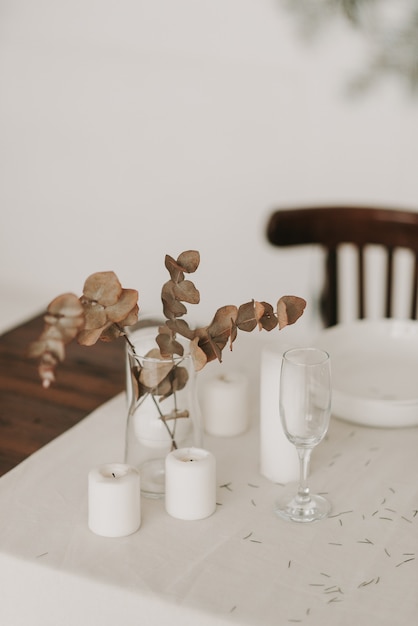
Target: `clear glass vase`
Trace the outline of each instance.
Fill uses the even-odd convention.
[[[196,376],[191,355],[187,351],[187,341],[184,345],[184,355],[166,359],[161,358],[155,339],[159,329],[147,327],[130,334],[129,338],[134,348],[127,346],[127,389],[128,411],[126,433],[125,462],[139,469],[141,477],[141,491],[144,496],[155,498],[163,497],[165,490],[165,457],[173,450],[189,446],[202,447],[202,423],[196,388]]]

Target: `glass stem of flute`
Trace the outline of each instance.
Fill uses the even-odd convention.
[[[300,503],[304,504],[310,501],[310,491],[308,485],[308,480],[310,460],[312,448],[301,447],[297,447],[298,456],[299,456],[300,471],[300,475],[297,498]]]

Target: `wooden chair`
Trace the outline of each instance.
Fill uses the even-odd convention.
[[[358,261],[357,265],[358,318],[365,318],[365,248],[372,244],[382,246],[387,255],[385,286],[385,317],[393,317],[394,263],[394,251],[399,248],[405,248],[412,251],[414,258],[414,268],[412,273],[410,318],[415,320],[417,307],[418,249],[418,212],[370,207],[331,206],[333,207],[312,207],[277,210],[269,217],[266,234],[268,240],[272,245],[281,247],[314,244],[322,246],[325,251],[325,285],[321,300],[321,312],[325,326],[335,325],[339,321],[338,300],[338,266],[339,250],[342,244],[354,244]]]

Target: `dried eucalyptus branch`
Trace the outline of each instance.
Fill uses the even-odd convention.
[[[188,312],[184,303],[199,304],[200,295],[193,282],[185,278],[185,274],[195,273],[200,263],[200,253],[191,249],[181,253],[176,261],[167,254],[164,262],[171,278],[163,285],[161,295],[164,315],[167,319],[164,325],[160,326],[156,341],[158,345],[157,356],[172,360],[174,355],[182,356],[184,350],[177,338],[177,334],[189,340],[196,371],[200,370],[209,362],[216,359],[222,362],[222,351],[228,343],[231,349],[239,331],[250,332],[256,328],[270,331],[277,327],[281,329],[296,322],[303,313],[307,301],[295,296],[284,296],[279,299],[275,309],[267,302],[250,301],[238,307],[230,305],[219,308],[208,326],[192,329],[182,317]],[[54,299],[48,307],[43,331],[38,340],[30,343],[28,357],[39,359],[38,371],[44,387],[49,387],[55,380],[55,368],[65,357],[65,346],[75,339],[82,345],[91,346],[99,340],[109,341],[122,336],[134,351],[125,329],[138,321],[138,292],[133,289],[124,289],[114,272],[99,272],[88,277],[84,285],[83,294],[80,298],[73,294],[63,294]],[[181,379],[182,369],[176,366],[174,377],[171,364],[167,372],[161,370],[161,378],[156,381],[146,380],[147,372],[137,372],[138,397],[158,386],[165,384],[164,396],[169,395],[186,383]]]
[[[170,279],[162,288],[163,311],[167,319],[165,325],[161,326],[156,340],[163,357],[170,358],[175,354],[182,356],[184,347],[176,340],[177,333],[189,340],[196,371],[200,370],[209,362],[216,359],[222,362],[222,351],[229,342],[231,351],[239,330],[249,332],[257,328],[270,331],[278,326],[281,329],[296,322],[303,313],[307,301],[297,296],[284,296],[279,299],[275,311],[270,303],[252,300],[238,307],[231,305],[218,308],[210,325],[192,330],[186,321],[179,318],[188,312],[184,302],[195,304],[199,303],[199,292],[190,280],[185,280],[185,273],[193,273],[199,266],[200,256],[198,251],[185,251],[175,260],[167,254],[165,264],[170,274]]]
[[[38,371],[44,387],[48,388],[55,379],[55,370],[58,364],[65,359],[65,346],[75,338],[80,345],[90,346],[96,343],[98,339],[105,341],[110,341],[117,337],[122,336],[127,337],[123,327],[133,325],[138,319],[138,291],[131,289],[123,289],[116,275],[112,272],[99,272],[88,277],[83,287],[83,295],[79,298],[74,294],[69,293],[58,296],[49,304],[44,320],[45,324],[42,333],[37,341],[31,343],[28,350],[28,356],[32,358],[39,358]]]

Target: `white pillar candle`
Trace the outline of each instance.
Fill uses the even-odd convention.
[[[205,518],[214,513],[216,506],[216,462],[213,454],[200,448],[191,447],[174,450],[166,456],[166,476],[165,503],[166,511],[173,517],[184,520],[196,520]]]
[[[119,537],[131,534],[138,530],[141,522],[140,499],[140,477],[138,471],[129,465],[117,463],[103,465],[90,471],[88,477],[88,526],[95,534],[108,537]]]
[[[262,353],[261,362],[260,393],[260,472],[271,481],[284,484],[299,480],[299,458],[295,446],[289,442],[283,430],[280,418],[279,405],[279,391],[282,356],[281,352],[276,352],[264,349]]]
[[[247,379],[244,375],[237,373],[229,373],[205,381],[202,390],[201,398],[202,410],[205,431],[209,434],[217,436],[233,436],[241,434],[247,430],[249,423],[249,417],[248,404],[249,400],[248,391],[248,383]]]

